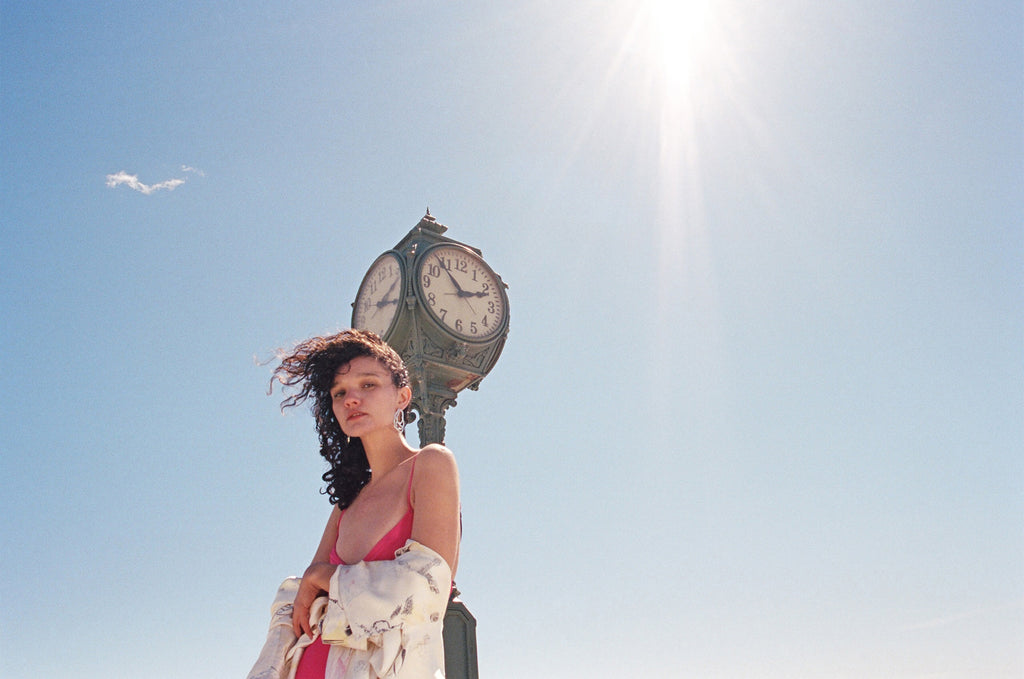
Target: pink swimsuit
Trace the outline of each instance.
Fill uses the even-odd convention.
[[[401,519],[379,540],[363,559],[363,561],[376,561],[393,560],[398,549],[402,547],[411,536],[414,514],[411,499],[411,489],[415,462],[414,458],[410,472],[407,493],[408,509]],[[303,651],[294,679],[324,679],[327,660],[330,646],[317,639]],[[330,562],[336,565],[348,565],[339,557],[335,544],[329,556]],[[341,515],[345,514],[343,509]]]

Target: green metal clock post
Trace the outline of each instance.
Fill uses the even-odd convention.
[[[445,411],[456,404],[457,394],[464,389],[476,390],[495,364],[505,344],[509,326],[507,286],[482,258],[480,250],[442,235],[448,228],[436,221],[428,212],[393,249],[384,253],[370,266],[353,303],[352,327],[377,331],[403,358],[409,370],[413,393],[412,408],[417,412],[420,445],[445,442]],[[478,679],[475,620],[460,599],[453,598],[446,613],[444,624],[446,672],[449,679]]]

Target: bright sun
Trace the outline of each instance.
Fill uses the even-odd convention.
[[[731,17],[721,15],[730,9],[726,0],[634,0],[628,7],[631,21],[623,42],[623,54],[628,55],[637,75],[635,109],[644,114],[648,132],[657,149],[657,183],[651,196],[656,202],[656,222],[659,236],[658,261],[659,290],[664,297],[656,300],[660,307],[671,309],[676,302],[678,286],[699,281],[695,288],[703,291],[710,288],[711,269],[704,210],[705,130],[709,122],[713,123],[723,90],[731,85],[729,50],[736,37],[723,30]]]
[[[651,0],[647,3],[644,20],[646,37],[650,40],[648,57],[652,66],[659,70],[665,87],[671,90],[691,87],[695,68],[699,67],[701,59],[706,57],[712,16],[710,0]]]

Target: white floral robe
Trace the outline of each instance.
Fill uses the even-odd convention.
[[[317,598],[311,609],[311,625],[330,646],[325,679],[444,679],[444,666],[442,628],[451,585],[451,571],[444,559],[434,551],[415,541],[409,540],[397,551],[395,560],[366,562],[338,566],[331,578],[329,596]],[[247,679],[293,679],[303,649],[315,640],[304,634],[296,639],[291,625],[292,605],[300,578],[289,578],[283,583],[271,608],[271,621],[266,644]]]

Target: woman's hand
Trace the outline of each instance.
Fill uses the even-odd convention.
[[[334,573],[336,566],[328,562],[314,562],[306,570],[301,580],[293,605],[293,613],[292,617],[293,627],[296,636],[300,636],[305,632],[311,639],[314,635],[310,625],[310,609],[314,601],[320,593],[329,591],[330,578]]]

